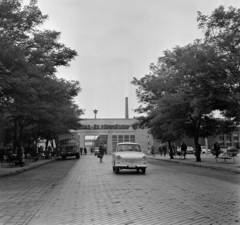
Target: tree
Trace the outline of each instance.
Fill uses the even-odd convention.
[[[172,51],[166,50],[163,57],[159,57],[157,65],[151,63],[150,74],[139,80],[135,78],[132,83],[138,86],[137,95],[140,101],[145,104],[145,107],[141,106],[135,111],[147,113],[147,117],[149,118],[148,125],[156,136],[159,132],[164,133],[169,139],[173,139],[184,134],[190,137],[193,137],[196,149],[196,161],[201,161],[200,152],[198,148],[198,143],[199,137],[206,137],[217,132],[216,128],[220,126],[221,121],[214,118],[213,114],[214,110],[219,108],[219,97],[213,94],[213,92],[209,92],[209,88],[214,80],[212,77],[213,70],[211,66],[211,61],[214,57],[214,50],[209,46],[197,39],[193,44],[182,47],[177,46]],[[207,79],[211,82],[206,82]]]
[[[66,130],[66,123],[72,124],[69,128],[78,126],[79,121],[79,117],[83,112],[74,104],[73,99],[81,89],[77,81],[68,81],[56,78],[55,74],[57,66],[69,66],[69,62],[77,55],[76,51],[69,48],[58,42],[60,36],[59,32],[47,30],[39,30],[38,26],[42,24],[49,16],[43,15],[37,6],[37,0],[31,0],[29,5],[22,7],[21,1],[15,0],[13,1],[1,1],[0,4],[0,102],[0,111],[1,117],[0,122],[6,126],[12,126],[14,130],[15,143],[21,142],[24,130],[27,131],[41,126],[45,120],[53,129],[57,119],[60,126]]]

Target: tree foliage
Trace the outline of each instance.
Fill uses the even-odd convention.
[[[196,40],[192,43],[182,47],[176,46],[172,51],[168,50],[164,51],[164,55],[158,58],[158,62],[150,64],[150,74],[138,80],[134,78],[132,83],[138,87],[136,93],[140,103],[142,103],[136,111],[139,113],[145,113],[146,116],[139,117],[139,125],[149,127],[153,135],[164,140],[175,140],[185,135],[194,138],[195,145],[197,151],[196,160],[201,162],[200,153],[198,146],[198,141],[199,137],[205,137],[215,134],[233,130],[239,121],[239,61],[239,51],[235,50],[239,48],[238,36],[239,28],[239,10],[231,8],[226,13],[221,5],[210,17],[204,16],[200,13],[198,15],[199,27],[204,29],[206,38],[203,40]],[[217,109],[225,116],[225,120],[219,119],[214,117],[214,113]],[[219,32],[216,36],[215,28]],[[229,28],[230,24],[232,28]]]
[[[199,11],[197,19],[199,23],[199,28],[203,29],[205,36],[205,42],[215,50],[215,55],[216,59],[212,65],[214,69],[218,74],[218,79],[216,79],[216,84],[213,88],[214,93],[219,96],[223,96],[225,97],[222,102],[223,107],[220,109],[223,115],[227,117],[231,118],[239,122],[240,120],[240,70],[240,28],[240,9],[229,7],[228,10],[225,10],[224,6],[221,5],[213,11],[213,13],[209,16],[204,15]]]
[[[4,0],[0,2],[0,97],[0,114],[1,116],[0,123],[6,127],[13,127],[15,135],[15,142],[21,141],[24,133],[29,136],[32,130],[36,138],[39,135],[45,138],[56,135],[56,133],[66,132],[69,129],[78,127],[80,115],[84,112],[75,105],[73,99],[79,93],[81,89],[78,81],[69,81],[62,79],[58,79],[55,74],[58,66],[69,66],[69,62],[77,56],[77,52],[59,42],[60,32],[49,30],[41,30],[37,27],[45,22],[48,16],[43,14],[38,7],[36,0],[31,0],[29,4],[23,7],[21,1],[16,0],[12,1],[6,1]]]

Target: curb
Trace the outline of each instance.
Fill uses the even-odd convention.
[[[201,167],[210,169],[219,170],[240,174],[240,171],[239,171],[235,169],[222,167],[211,165],[205,165],[200,163],[202,162],[199,162],[199,165],[197,161],[196,163],[190,162],[184,162],[176,161],[169,159],[170,160],[157,158],[149,157],[147,158],[149,159],[158,160],[166,162],[175,163],[185,165],[193,166],[197,167]]]
[[[47,161],[46,161],[40,164],[30,165],[32,166],[24,168],[9,172],[5,174],[0,174],[0,178],[11,176],[26,172],[27,171],[31,170],[38,167],[45,165],[52,162],[52,161],[56,161],[58,159],[52,159]]]

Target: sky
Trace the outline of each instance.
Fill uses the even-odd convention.
[[[57,77],[69,80],[78,80],[82,89],[78,96],[74,99],[79,108],[84,109],[86,113],[80,118],[94,118],[93,110],[98,109],[97,118],[125,118],[125,97],[128,97],[129,119],[140,115],[132,111],[140,106],[136,95],[136,87],[131,82],[134,76],[139,79],[150,73],[149,64],[157,62],[158,57],[163,56],[163,51],[168,49],[172,50],[176,45],[183,46],[193,42],[196,38],[203,38],[203,32],[197,28],[197,10],[206,15],[211,15],[212,11],[220,5],[224,5],[226,9],[230,6],[240,8],[240,0],[38,0],[38,5],[43,14],[49,15],[48,19],[41,28],[55,30],[61,32],[61,37],[59,41],[74,50],[78,51],[78,56],[71,62],[69,67],[62,67],[58,68]],[[28,4],[30,0],[23,0],[23,4]]]

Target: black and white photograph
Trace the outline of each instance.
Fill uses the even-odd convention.
[[[240,0],[0,0],[0,225],[235,225],[240,224]]]

